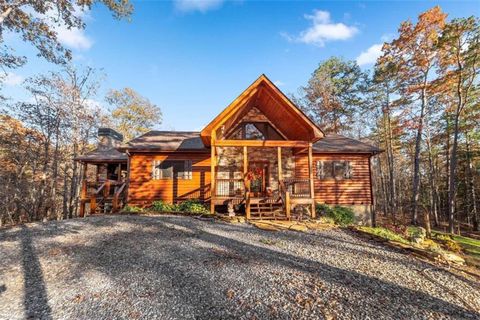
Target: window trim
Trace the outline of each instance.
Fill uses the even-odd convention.
[[[281,138],[273,141],[281,141],[288,140],[285,135],[281,132],[276,127],[271,121],[261,120],[255,120],[253,121],[242,121],[235,126],[231,129],[227,131],[225,135],[226,139],[232,139],[232,135],[239,130],[243,131],[242,132],[242,139],[234,139],[235,140],[255,140],[253,139],[246,139],[245,134],[246,125],[250,124],[255,126],[258,125],[267,125]],[[257,140],[260,141],[267,141],[272,139],[266,139],[264,140]],[[256,129],[260,131],[258,128]],[[264,137],[267,138],[269,137]]]
[[[353,177],[353,167],[350,160],[317,160],[315,166],[316,171],[315,178],[318,180],[351,180]],[[342,163],[345,167],[345,173],[340,177],[335,175],[335,164],[339,164],[337,163]],[[325,169],[326,163],[329,163],[331,167],[331,176],[325,178]]]
[[[179,180],[192,180],[193,176],[193,168],[191,159],[174,159],[172,160],[168,159],[160,160],[154,159],[152,162],[152,167],[151,176],[152,180],[172,180],[176,179]],[[174,163],[176,162],[180,163],[183,162],[184,169],[182,177],[175,177],[174,165],[172,164],[172,177],[163,177],[162,170],[166,170],[158,167],[166,162]]]

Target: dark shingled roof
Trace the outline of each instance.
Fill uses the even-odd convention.
[[[210,149],[205,147],[200,137],[200,132],[174,131],[151,131],[120,146],[120,150],[140,150],[165,151],[209,151]]]
[[[313,144],[313,152],[322,153],[371,153],[375,154],[383,151],[376,147],[358,140],[335,134],[331,134],[326,136]]]
[[[75,160],[88,162],[117,161],[123,161],[127,162],[128,158],[126,154],[119,151],[114,148],[109,149],[105,150],[100,149],[96,149],[87,153],[83,155],[81,155],[75,158]]]
[[[151,131],[122,145],[119,150],[127,150],[177,151],[204,151],[206,152],[210,149],[205,147],[200,137],[200,132],[170,131]],[[381,149],[358,140],[339,135],[328,135],[313,144],[313,151],[319,153],[380,153]]]

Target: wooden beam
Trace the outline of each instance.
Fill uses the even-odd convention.
[[[282,147],[278,146],[280,147],[277,147],[277,153],[278,161],[277,159],[278,165],[278,178],[279,180],[283,180],[282,163]]]
[[[306,141],[291,140],[287,141],[281,140],[268,140],[264,141],[260,140],[218,140],[211,143],[215,143],[215,146],[222,147],[242,147],[240,146],[258,147],[308,147],[309,143]]]
[[[215,168],[216,162],[215,147],[213,143],[213,139],[212,138],[211,147],[211,176],[210,180],[211,184],[211,193],[210,210],[213,215],[215,211],[215,205],[213,199],[215,197],[216,193],[216,188],[215,184],[216,180]]]
[[[81,186],[80,205],[79,216],[84,218],[85,214],[85,210],[87,194],[87,179],[86,181],[87,175],[87,163],[83,163],[82,169],[81,182]]]
[[[313,160],[312,143],[309,143],[308,150],[308,159],[310,187],[310,196],[312,200],[311,211],[311,217],[314,218],[316,217],[315,207],[314,194],[314,189],[313,170]]]
[[[248,180],[247,182],[248,164],[248,148],[247,146],[243,146],[243,171],[244,175],[245,191],[245,204],[246,218],[250,220],[250,184]]]
[[[243,169],[244,179],[246,179],[246,177],[248,170],[248,153],[247,146],[244,146],[243,149]]]
[[[118,172],[117,181],[120,182],[121,180],[121,163],[119,163],[118,166]]]

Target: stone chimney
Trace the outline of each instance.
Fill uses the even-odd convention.
[[[118,147],[122,143],[123,139],[123,135],[114,130],[110,128],[99,128],[98,131],[98,149],[102,150],[106,150]]]

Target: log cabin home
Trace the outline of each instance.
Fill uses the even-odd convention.
[[[380,152],[378,148],[360,141],[339,135],[327,135],[313,122],[265,76],[261,76],[254,82],[200,132],[164,131],[151,131],[126,143],[122,143],[122,136],[113,130],[106,128],[99,129],[99,144],[97,149],[76,158],[83,166],[83,180],[80,201],[80,214],[117,211],[124,205],[147,207],[157,200],[174,203],[197,198],[209,205],[212,212],[227,209],[245,215],[247,219],[288,219],[308,217],[315,217],[315,203],[346,206],[353,209],[359,223],[369,224],[373,200],[370,158]],[[88,166],[95,168],[92,173]]]

